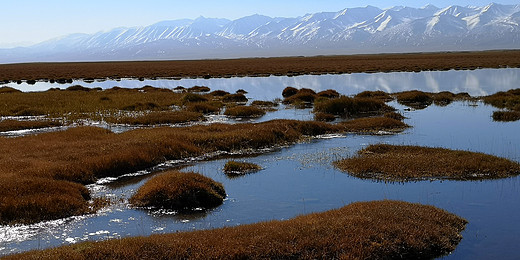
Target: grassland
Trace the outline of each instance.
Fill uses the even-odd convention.
[[[340,169],[356,177],[382,180],[397,181],[408,181],[432,179],[475,180],[504,178],[520,174],[520,164],[506,159],[481,153],[445,149],[414,146],[402,146],[394,145],[379,144],[375,145],[371,145],[359,151],[357,156],[344,159],[334,163]]]
[[[283,221],[274,221],[209,230],[119,239],[99,242],[89,242],[39,251],[35,251],[6,257],[6,259],[396,259],[430,259],[442,256],[454,250],[462,237],[460,233],[465,227],[467,221],[457,216],[435,207],[396,201],[375,201],[354,203],[339,209],[306,215]]]
[[[3,138],[0,147],[0,223],[27,223],[63,217],[88,211],[88,197],[83,184],[90,183],[101,177],[116,176],[153,166],[166,160],[188,158],[218,151],[237,151],[247,149],[256,149],[296,142],[307,136],[345,132],[366,132],[372,129],[390,131],[394,128],[403,129],[403,122],[387,118],[382,120],[393,120],[391,124],[381,126],[380,118],[354,119],[347,125],[308,121],[276,120],[263,123],[230,125],[224,124],[203,125],[178,128],[162,127],[135,130],[117,134],[104,129],[93,127],[78,127],[63,131],[16,138]],[[60,186],[62,190],[48,190],[47,187]],[[357,121],[363,126],[355,126]]]
[[[94,62],[72,63],[40,63],[10,64],[0,65],[0,81],[37,80],[49,80],[66,82],[66,79],[119,78],[138,78],[177,77],[197,77],[201,78],[216,77],[251,76],[288,75],[370,72],[411,71],[462,69],[520,67],[520,51],[513,50],[509,51],[494,51],[472,52],[393,54],[302,57],[260,58],[217,60],[154,61],[130,62]]]
[[[129,202],[135,206],[142,207],[164,208],[178,210],[192,210],[196,208],[201,208],[205,209],[215,207],[223,203],[226,193],[222,184],[200,174],[192,172],[167,171],[151,179],[138,189],[136,193],[130,198]]]

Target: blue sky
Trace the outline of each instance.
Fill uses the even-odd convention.
[[[465,6],[470,5],[485,6],[493,0],[467,0],[447,1],[443,0],[385,1],[376,0],[362,1],[304,0],[266,0],[262,1],[244,0],[193,0],[189,1],[185,0],[76,0],[6,0],[0,2],[0,7],[2,11],[2,19],[0,29],[0,47],[10,47],[23,43],[35,43],[55,37],[73,33],[92,33],[122,26],[143,26],[164,20],[172,20],[186,18],[195,18],[199,16],[234,19],[257,13],[272,16],[296,17],[308,13],[327,11],[338,11],[344,8],[371,5],[383,8],[400,5],[419,7],[432,3],[438,7],[445,7],[453,4]],[[494,1],[501,4],[519,4],[518,0]]]

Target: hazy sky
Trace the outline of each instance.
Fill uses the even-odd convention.
[[[0,47],[11,47],[20,43],[36,43],[52,38],[72,33],[92,33],[119,27],[143,26],[164,20],[172,20],[186,18],[195,18],[199,16],[234,19],[257,13],[272,16],[296,17],[309,13],[325,11],[338,11],[344,8],[371,5],[383,8],[399,5],[415,7],[421,7],[433,2],[437,7],[445,7],[455,3],[462,6],[471,5],[483,6],[489,4],[491,0],[435,0],[423,0],[403,1],[393,0],[385,1],[379,0],[357,1],[313,0],[267,0],[261,1],[251,0],[145,0],[14,0],[1,0],[0,5],[2,12],[0,31]],[[505,4],[519,4],[518,0],[500,0],[496,3]]]

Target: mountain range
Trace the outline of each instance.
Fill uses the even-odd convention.
[[[155,60],[174,59],[192,59],[316,55],[371,53],[449,51],[489,50],[494,49],[518,49],[520,45],[520,5],[502,5],[493,3],[486,6],[452,6],[441,8],[430,5],[420,8],[400,6],[384,9],[371,6],[344,9],[337,12],[323,12],[308,14],[297,18],[270,17],[257,14],[233,20],[201,17],[194,19],[163,21],[145,27],[119,28],[93,34],[73,34],[49,40],[32,46],[7,49],[0,49],[0,63],[59,61]]]

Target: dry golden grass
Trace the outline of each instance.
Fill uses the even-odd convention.
[[[224,115],[233,117],[250,118],[260,117],[266,114],[265,110],[254,106],[236,106],[232,107],[229,107],[225,109]]]
[[[244,103],[248,101],[247,97],[243,94],[241,93],[237,93],[235,94],[228,94],[223,96],[222,98],[222,102],[231,103]]]
[[[370,98],[352,98],[345,96],[341,96],[341,97],[333,99],[316,102],[314,109],[315,114],[319,112],[350,118],[348,117],[358,117],[374,115],[381,115],[387,112],[394,111],[395,109],[387,105],[382,101],[378,99]]]
[[[392,54],[302,57],[256,58],[216,60],[152,61],[129,62],[38,63],[0,65],[0,81],[11,80],[11,81],[24,80],[50,79],[55,82],[58,78],[65,83],[65,79],[92,78],[146,78],[169,77],[222,77],[268,75],[290,75],[340,73],[406,71],[463,69],[520,67],[520,51],[516,50],[503,51],[432,53]]]
[[[65,131],[16,138],[4,139],[0,143],[0,184],[3,188],[2,205],[11,205],[8,211],[17,210],[12,216],[20,216],[20,219],[4,219],[5,213],[0,210],[0,223],[4,224],[15,221],[26,222],[33,222],[79,213],[63,206],[61,215],[54,212],[56,205],[67,203],[67,198],[77,197],[76,188],[59,193],[50,193],[45,203],[40,202],[42,195],[28,193],[24,200],[19,200],[19,191],[28,190],[17,181],[21,178],[39,178],[42,188],[47,181],[51,187],[55,181],[64,180],[63,189],[78,183],[90,183],[98,178],[119,175],[147,168],[169,159],[181,159],[218,151],[234,151],[246,149],[256,149],[295,142],[303,138],[303,135],[315,135],[343,131],[337,126],[316,122],[306,122],[286,120],[278,120],[263,123],[231,125],[225,124],[215,124],[208,126],[195,126],[180,128],[163,127],[150,129],[142,129],[116,134],[104,129],[92,127],[71,128]],[[87,200],[84,198],[81,209],[86,209]],[[33,221],[24,216],[37,216]],[[21,207],[11,206],[19,204],[27,206]]]
[[[457,216],[432,206],[385,200],[381,201],[353,203],[340,209],[306,215],[283,221],[273,221],[209,230],[128,238],[96,242],[87,242],[40,251],[34,251],[6,257],[6,259],[158,259],[398,259],[433,259],[453,251],[462,238],[460,234],[468,221]]]
[[[440,106],[444,106],[448,105],[454,101],[469,100],[472,98],[468,93],[459,93],[455,94],[447,91],[444,91],[436,93],[430,93],[417,90],[413,90],[411,91],[407,91],[391,94],[396,97],[399,103],[416,109],[423,109],[427,107],[433,103],[434,104]]]
[[[354,96],[357,98],[373,98],[380,99],[386,102],[386,101],[390,101],[393,100],[393,97],[389,94],[383,91],[379,91],[381,90],[377,91],[364,91],[359,93]]]
[[[190,103],[185,106],[185,110],[188,111],[202,113],[206,114],[219,112],[223,106],[222,102],[216,101],[212,101],[208,102],[202,102]]]
[[[368,118],[360,118],[347,121],[339,123],[347,132],[351,132],[372,134],[376,134],[382,131],[387,132],[401,132],[410,127],[410,126],[397,119],[386,117],[370,117]]]
[[[318,112],[314,114],[314,118],[316,121],[329,122],[334,121],[336,118],[333,114]]]
[[[4,121],[0,121],[0,132],[11,131],[13,131],[25,129],[35,129],[51,127],[62,126],[62,123],[61,123],[57,121],[43,120],[33,121],[34,120],[29,121],[9,120],[2,120]]]
[[[178,210],[192,210],[196,208],[212,208],[222,204],[226,194],[223,185],[209,178],[197,173],[191,172],[167,171],[151,179],[138,189],[136,193],[130,198],[129,202],[135,206],[142,207],[147,207],[164,208]]]
[[[144,115],[132,117],[133,116],[114,117],[104,118],[105,121],[109,123],[123,124],[134,125],[147,125],[170,124],[176,124],[203,120],[203,114],[198,112],[182,111],[158,111],[154,112],[148,113]]]
[[[270,108],[277,107],[279,104],[275,102],[271,101],[268,101],[256,100],[252,102],[251,105],[254,106],[265,108]]]
[[[231,161],[226,162],[223,169],[224,173],[229,176],[237,176],[260,170],[261,168],[259,165],[251,163],[235,161],[233,160],[229,160]]]
[[[377,145],[371,145],[359,151],[357,156],[338,161],[335,164],[338,168],[360,178],[370,178],[394,181],[404,181],[430,179],[478,180],[504,178],[520,174],[520,164],[503,158],[474,152],[414,146],[401,146],[393,145],[379,144]]]
[[[503,122],[520,120],[520,89],[513,89],[506,92],[498,92],[494,94],[489,96],[483,97],[484,102],[498,108],[507,109],[506,111],[495,111],[492,116],[495,121],[503,121]]]

